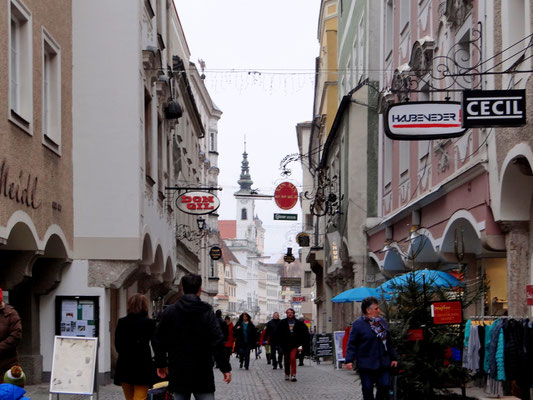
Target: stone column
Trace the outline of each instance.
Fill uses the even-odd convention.
[[[509,316],[524,316],[528,314],[528,307],[526,303],[526,286],[530,281],[529,236],[529,228],[528,223],[517,222],[515,223],[506,223],[504,227],[507,256],[507,276],[508,312]]]

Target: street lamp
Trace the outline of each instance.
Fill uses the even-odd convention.
[[[175,236],[179,241],[184,239],[188,241],[198,241],[204,237],[208,232],[206,228],[206,221],[203,217],[199,216],[197,219],[197,224],[198,230],[193,230],[189,225],[185,224],[176,224],[176,232]]]

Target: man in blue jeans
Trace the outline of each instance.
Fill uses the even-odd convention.
[[[354,321],[350,333],[347,346],[345,361],[345,369],[352,369],[355,360],[360,375],[363,395],[363,400],[381,400],[388,399],[388,395],[390,383],[390,367],[397,367],[396,354],[392,342],[387,324],[380,316],[380,309],[378,299],[374,297],[367,297],[362,302],[361,308],[364,315]],[[378,386],[376,396],[374,398],[374,385]]]
[[[224,382],[231,383],[231,367],[228,359],[225,355],[223,334],[211,306],[200,299],[202,279],[199,275],[190,274],[183,277],[181,283],[184,294],[176,303],[166,308],[162,315],[154,337],[153,343],[157,373],[160,378],[165,378],[168,374],[169,386],[169,391],[174,394],[174,400],[189,400],[193,393],[196,400],[214,400],[215,387],[213,369],[213,356],[219,369],[222,373]]]

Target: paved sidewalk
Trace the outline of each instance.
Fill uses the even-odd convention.
[[[353,371],[341,370],[336,370],[331,363],[323,363],[319,365],[306,359],[304,366],[297,369],[297,382],[284,381],[284,370],[273,370],[272,366],[267,364],[265,358],[250,361],[250,370],[240,369],[236,358],[232,356],[232,381],[229,385],[222,382],[222,374],[215,369],[216,392],[215,396],[217,400],[320,400],[324,399],[339,400],[362,400],[359,378]],[[125,400],[121,388],[112,384],[99,387],[99,400]],[[27,396],[33,400],[49,400],[49,384],[38,385],[26,386]],[[71,395],[60,395],[58,400],[87,400],[89,396]],[[57,399],[55,394],[53,400]]]

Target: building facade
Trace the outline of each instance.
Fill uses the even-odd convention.
[[[0,122],[0,270],[0,286],[4,293],[4,300],[14,306],[23,320],[23,339],[18,349],[21,363],[28,377],[28,383],[39,382],[43,367],[42,349],[47,346],[54,333],[45,334],[48,325],[43,321],[42,298],[55,289],[62,280],[74,256],[72,135],[73,125],[72,102],[72,5],[69,1],[52,0],[43,8],[40,1],[10,0],[0,5],[0,28],[3,32],[1,50],[5,57],[0,70],[1,79]]]

